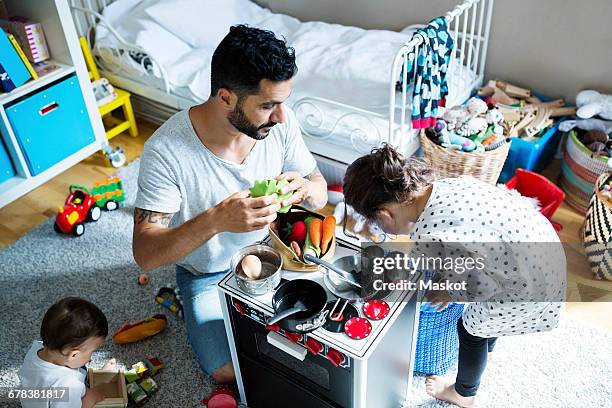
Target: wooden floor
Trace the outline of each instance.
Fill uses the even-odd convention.
[[[17,240],[35,226],[55,216],[58,206],[62,205],[67,195],[67,189],[70,184],[92,185],[94,181],[101,180],[117,171],[107,164],[101,153],[97,153],[71,168],[19,199],[0,209],[0,248],[6,247]],[[554,220],[562,224],[563,228],[559,234],[563,242],[573,245],[567,250],[569,279],[568,288],[568,299],[581,301],[568,303],[568,309],[571,314],[590,324],[612,330],[612,282],[598,281],[593,279],[580,245],[579,230],[585,217],[563,203],[554,216]],[[128,161],[132,161],[140,155],[144,143],[157,127],[142,120],[139,124],[139,137],[133,138],[124,133],[110,140],[113,146],[121,146],[125,151]],[[559,175],[560,162],[555,160],[543,173],[550,179],[555,181]]]

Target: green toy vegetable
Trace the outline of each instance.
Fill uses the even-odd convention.
[[[280,180],[273,179],[261,180],[256,180],[254,184],[250,189],[250,195],[255,198],[265,196],[272,194],[278,194],[279,196],[276,202],[277,204],[284,200],[290,197],[293,193],[293,191],[287,192],[286,194],[280,195],[279,191],[283,187],[289,184],[288,179],[284,178]],[[291,205],[281,207],[278,211],[280,213],[287,213],[291,207]]]
[[[320,257],[321,253],[320,248],[314,246],[311,241],[310,234],[310,224],[312,220],[316,218],[317,217],[312,216],[308,216],[304,221],[304,222],[306,226],[306,236],[304,245],[302,253],[304,254],[309,253],[314,254],[317,256],[315,257]]]

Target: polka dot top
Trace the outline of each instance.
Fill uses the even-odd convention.
[[[470,301],[463,314],[463,325],[472,335],[483,337],[493,337],[549,330],[556,326],[565,290],[565,257],[556,232],[548,220],[528,202],[515,194],[480,181],[470,176],[463,176],[456,178],[434,181],[431,195],[420,217],[412,228],[411,238],[417,242],[420,249],[431,250],[429,243],[436,243],[435,250],[430,256],[479,257],[485,260],[483,270],[470,270],[462,274],[452,271],[436,270],[442,278],[451,281],[467,281],[467,291],[449,291],[454,298]]]

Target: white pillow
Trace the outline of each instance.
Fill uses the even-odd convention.
[[[215,48],[228,32],[231,26],[237,24],[254,24],[267,16],[270,12],[247,0],[176,0],[174,1],[165,1],[147,8],[146,13],[155,21],[194,48],[209,47]]]
[[[174,63],[186,54],[192,51],[190,46],[166,30],[161,26],[152,21],[141,20],[138,24],[139,28],[135,35],[135,43],[146,51],[162,65]]]
[[[191,47],[185,42],[154,21],[144,11],[155,4],[162,4],[170,0],[122,0],[112,3],[104,9],[103,14],[125,40],[141,47],[162,65],[172,64],[186,54],[192,51]],[[119,46],[117,39],[105,28],[104,24],[98,24],[96,31],[96,44],[98,49],[105,48],[114,48]]]

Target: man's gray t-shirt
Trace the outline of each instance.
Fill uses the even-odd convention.
[[[284,172],[296,171],[303,176],[310,174],[316,167],[316,161],[304,143],[295,114],[286,107],[286,122],[273,127],[266,138],[257,142],[242,164],[221,159],[203,145],[194,130],[187,110],[178,112],[162,125],[145,144],[141,158],[137,197],[135,207],[157,212],[175,214],[171,226],[180,225],[214,206],[232,194],[250,188],[255,180],[273,178]],[[267,233],[267,228],[258,231],[243,233],[221,232],[177,263],[196,274],[228,270],[231,257],[237,250],[264,238]]]

